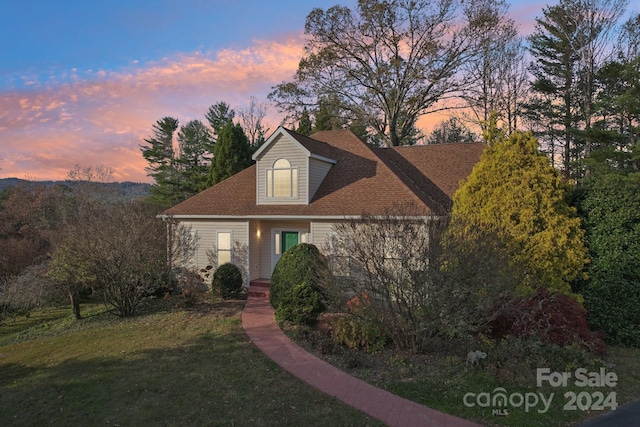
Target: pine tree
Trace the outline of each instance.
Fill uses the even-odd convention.
[[[223,101],[221,101],[209,107],[209,109],[205,115],[212,129],[215,136],[219,136],[222,129],[228,122],[233,121],[235,115],[235,111],[229,107],[231,106]]]
[[[164,117],[151,126],[153,129],[151,137],[144,139],[146,145],[140,145],[140,149],[144,158],[148,161],[149,165],[146,169],[149,176],[153,178],[155,182],[150,189],[150,200],[163,206],[168,206],[179,200],[176,189],[178,180],[173,141],[175,131],[178,130],[179,120],[171,117]]]
[[[214,145],[210,131],[200,120],[193,120],[181,127],[178,134],[179,154],[176,162],[179,166],[180,186],[185,198],[189,197],[206,188],[212,153],[214,149]]]

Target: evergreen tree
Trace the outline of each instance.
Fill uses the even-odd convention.
[[[631,18],[623,25],[616,49],[616,59],[609,62],[602,67],[597,74],[598,94],[595,106],[598,119],[594,124],[593,136],[594,142],[593,152],[588,164],[595,172],[612,171],[625,173],[640,171],[640,13]]]
[[[592,125],[596,92],[595,79],[596,74],[610,50],[608,44],[609,34],[625,9],[626,0],[561,0],[558,5],[544,8],[544,18],[537,18],[535,32],[529,37],[530,51],[534,58],[531,69],[534,79],[532,89],[535,95],[525,107],[526,116],[542,130],[541,135],[549,146],[549,154],[553,160],[556,154],[556,140],[559,144],[564,178],[579,177],[583,172],[579,161],[590,156],[592,147]]]
[[[532,88],[534,95],[524,109],[526,114],[532,122],[536,123],[541,130],[540,135],[548,145],[547,149],[552,159],[556,156],[556,140],[560,145],[560,152],[562,160],[562,169],[565,179],[571,175],[574,150],[577,144],[576,135],[578,110],[576,79],[576,70],[579,56],[572,46],[572,42],[577,36],[578,29],[571,15],[576,12],[569,1],[563,0],[561,4],[543,9],[544,18],[536,18],[535,32],[529,37],[531,54],[536,58],[531,67],[531,72],[534,77]]]
[[[565,294],[571,294],[571,282],[581,276],[583,267],[587,261],[580,220],[575,215],[575,211],[566,201],[569,188],[549,164],[546,156],[538,151],[538,141],[529,133],[515,131],[507,138],[502,131],[495,130],[486,150],[468,178],[454,196],[452,223],[459,223],[470,228],[477,228],[496,235],[503,241],[514,265],[524,266],[529,276],[538,279],[545,286]]]
[[[235,117],[235,112],[226,102],[222,101],[209,107],[209,108],[205,116],[213,130],[215,136],[219,136],[222,129],[227,123],[232,121]]]
[[[426,139],[427,144],[453,143],[463,143],[472,142],[477,139],[476,135],[462,125],[461,121],[453,117],[452,117],[447,120],[442,122],[434,128],[431,134]]]
[[[220,130],[214,151],[214,157],[211,164],[209,175],[208,184],[212,185],[216,184],[248,167],[252,164],[251,149],[248,139],[239,123],[235,125],[229,120]]]
[[[176,162],[179,166],[180,186],[184,198],[189,197],[206,188],[212,153],[214,149],[214,145],[210,131],[200,120],[193,120],[181,127],[178,134],[179,154]]]
[[[591,260],[587,268],[588,279],[582,283],[578,290],[584,295],[585,307],[589,312],[590,323],[595,329],[604,331],[609,342],[614,344],[640,347],[640,266],[640,183],[638,174],[624,175],[615,173],[601,174],[594,173],[577,188],[577,204],[586,232],[586,240]]]
[[[307,109],[306,110],[306,106],[303,111],[299,120],[298,127],[296,130],[298,133],[309,136],[312,132],[313,125]]]
[[[178,128],[179,123],[177,119],[170,117],[164,117],[152,125],[152,135],[144,140],[146,144],[140,145],[140,149],[149,166],[145,168],[149,176],[153,178],[155,182],[150,189],[151,194],[150,199],[154,202],[163,206],[168,206],[180,200],[176,190],[178,182],[178,174],[175,159],[173,140],[175,132]]]

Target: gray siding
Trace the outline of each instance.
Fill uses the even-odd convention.
[[[298,231],[308,233],[310,232],[309,222],[305,221],[286,221],[262,221],[260,243],[261,255],[261,266],[260,277],[265,278],[270,278],[272,271],[272,257],[274,250],[273,234],[274,230],[285,231]]]
[[[262,250],[261,246],[264,239],[264,233],[262,221],[251,220],[250,225],[249,237],[250,243],[249,255],[250,263],[250,280],[253,280],[265,277],[261,275],[262,273],[261,267],[262,261]]]
[[[191,228],[192,233],[195,233],[197,237],[197,244],[194,262],[194,266],[197,271],[211,264],[207,255],[207,251],[216,249],[217,243],[217,232],[231,232],[232,236],[232,242],[238,242],[239,245],[243,245],[248,249],[249,245],[248,226],[247,221],[230,221],[193,220],[189,221],[180,221],[185,226]],[[246,270],[246,265],[242,265],[248,260],[241,260],[247,255],[234,254],[234,264],[238,265],[241,269]]]
[[[332,163],[327,162],[314,158],[309,158],[309,203],[313,197],[332,166]]]
[[[308,158],[306,154],[297,143],[292,138],[287,135],[282,135],[267,149],[257,161],[257,204],[261,205],[272,204],[308,204],[309,196],[308,187]],[[273,167],[275,161],[283,158],[288,160],[293,168],[298,168],[298,198],[267,198],[266,189],[266,180],[267,170]]]
[[[333,231],[334,222],[324,221],[314,221],[311,225],[311,243],[315,245],[322,252],[328,255],[327,251],[328,247],[329,237]]]

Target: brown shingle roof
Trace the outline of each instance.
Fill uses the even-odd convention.
[[[311,217],[357,215],[364,213],[376,214],[381,213],[393,204],[411,201],[424,208],[424,215],[441,215],[450,207],[451,197],[459,185],[459,181],[467,176],[478,159],[485,145],[479,144],[449,144],[379,149],[370,147],[348,130],[320,131],[308,137],[293,132],[289,133],[311,153],[323,156],[337,161],[326,176],[309,205],[256,205],[256,165],[251,167],[167,210],[164,214],[186,216],[196,215],[227,216],[307,216]]]

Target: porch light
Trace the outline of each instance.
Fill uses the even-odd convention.
[[[261,231],[258,229],[256,233],[258,239],[259,237],[260,239],[261,234]]]

